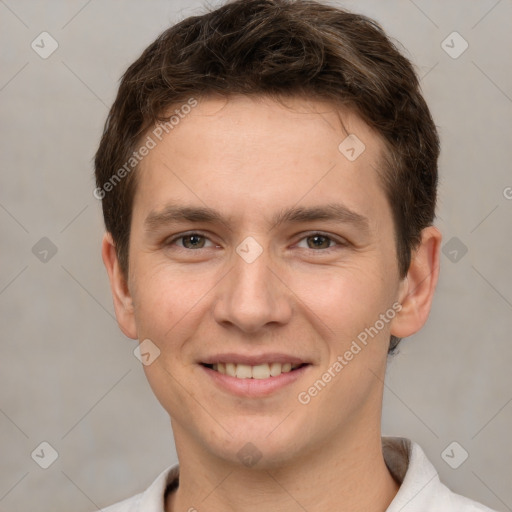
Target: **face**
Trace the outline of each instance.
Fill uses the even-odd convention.
[[[287,106],[265,98],[204,99],[142,160],[134,202],[129,253],[130,266],[125,294],[115,307],[122,330],[131,337],[150,341],[152,363],[143,367],[153,391],[171,418],[177,446],[190,446],[207,456],[238,463],[253,444],[262,455],[261,464],[271,467],[293,457],[298,458],[380,427],[382,385],[390,333],[397,331],[406,287],[399,277],[391,211],[378,177],[381,145],[379,137],[351,112],[340,112],[344,127],[365,144],[365,149],[349,140],[339,147],[347,136],[338,115],[328,103],[287,100]]]

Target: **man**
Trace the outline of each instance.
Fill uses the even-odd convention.
[[[443,485],[418,445],[405,439],[380,437],[383,386],[387,357],[401,339],[418,331],[427,320],[438,276],[441,235],[434,226],[439,138],[410,63],[395,49],[377,24],[367,18],[314,2],[275,0],[244,0],[229,3],[205,15],[189,18],[164,32],[125,73],[96,156],[96,196],[102,199],[106,230],[101,253],[109,275],[118,323],[126,336],[139,340],[144,370],[156,396],[170,417],[180,466],[163,472],[145,492],[106,509],[110,512],[247,511],[266,509],[281,511],[472,511],[489,509],[451,492]]]

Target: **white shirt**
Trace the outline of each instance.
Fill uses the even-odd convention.
[[[384,458],[387,466],[394,477],[401,484],[398,492],[386,512],[495,512],[485,506],[452,492],[445,485],[441,483],[437,472],[420,447],[415,443],[405,438],[383,437],[382,441]],[[164,512],[165,494],[169,487],[176,488],[179,474],[179,465],[166,468],[144,492],[104,509],[103,512]]]

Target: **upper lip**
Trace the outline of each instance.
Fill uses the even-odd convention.
[[[201,360],[201,363],[211,365],[213,364],[224,363],[244,364],[254,366],[266,363],[279,363],[304,364],[308,362],[295,356],[279,353],[266,353],[254,355],[248,355],[232,353],[224,353],[222,354],[213,355]]]

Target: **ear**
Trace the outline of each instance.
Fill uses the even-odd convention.
[[[121,270],[111,234],[107,232],[103,237],[102,246],[102,258],[109,277],[116,317],[120,328],[127,337],[134,339],[138,338],[136,328],[132,298],[125,278]]]
[[[440,248],[442,236],[437,227],[431,226],[422,230],[421,243],[412,255],[411,262],[407,275],[400,284],[399,298],[402,308],[393,320],[391,327],[391,334],[401,338],[405,338],[419,331],[427,321],[430,311],[434,293],[438,279],[440,262]]]

